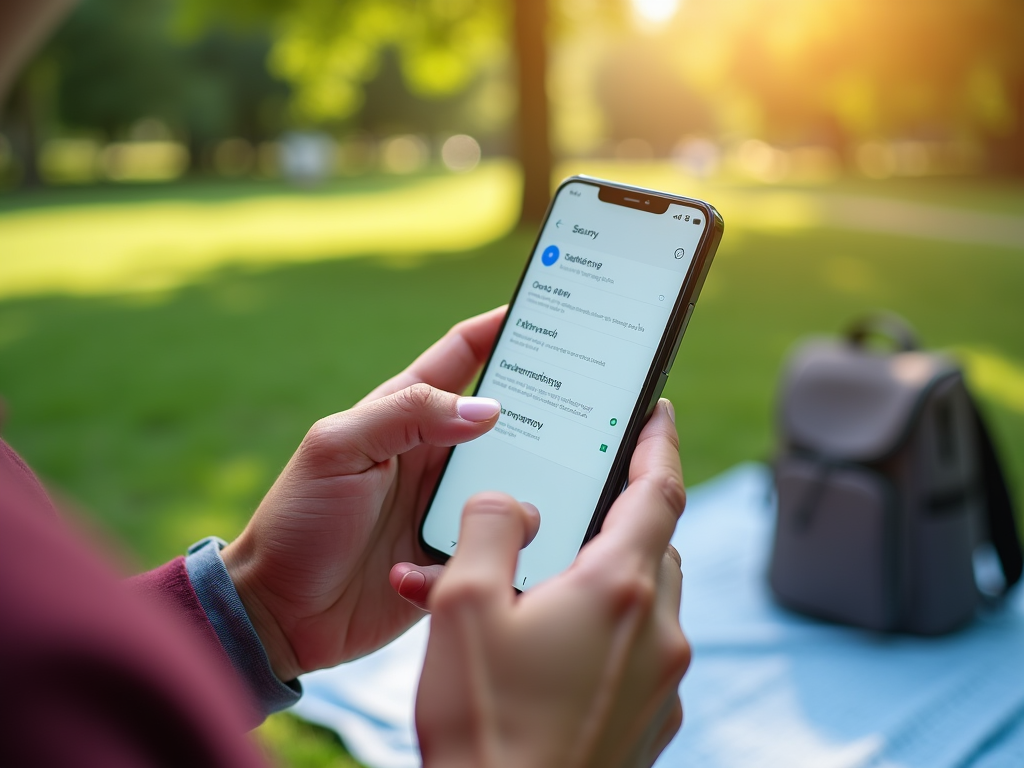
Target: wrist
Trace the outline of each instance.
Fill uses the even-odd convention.
[[[285,682],[294,680],[304,672],[300,665],[288,638],[274,614],[261,597],[259,560],[244,534],[221,550],[221,557],[246,612],[266,653],[272,669],[278,679]]]

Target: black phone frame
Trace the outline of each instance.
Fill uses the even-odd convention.
[[[650,368],[646,376],[587,530],[579,549],[597,534],[613,502],[625,488],[630,461],[640,434],[662,392],[692,312],[690,306],[696,302],[724,232],[724,222],[718,211],[706,201],[579,174],[564,179],[554,193],[508,305],[509,309],[515,304],[558,196],[566,186],[577,182],[598,187],[598,200],[659,215],[666,212],[670,204],[680,204],[701,210],[707,221],[684,279]],[[424,552],[442,564],[451,556],[427,543],[423,534],[426,519],[456,446],[449,450],[418,524],[418,541]],[[473,393],[477,393],[493,360],[493,348],[482,368]],[[503,332],[510,316],[507,312],[495,337],[496,342]]]

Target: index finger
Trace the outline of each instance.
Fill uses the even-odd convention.
[[[630,464],[628,487],[613,504],[598,535],[589,546],[602,552],[602,557],[632,558],[638,555],[654,565],[660,563],[684,507],[686,498],[678,452],[678,440],[670,404],[667,400],[661,400],[641,433]]]
[[[414,384],[423,383],[445,391],[459,393],[467,387],[490,353],[502,320],[506,314],[507,306],[503,306],[455,324],[445,335],[426,350],[404,370],[370,392],[361,402],[375,400],[406,388]]]

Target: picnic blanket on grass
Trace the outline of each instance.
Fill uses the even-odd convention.
[[[681,553],[684,573],[682,621],[693,648],[693,663],[681,686],[685,715],[684,726],[659,759],[657,767],[754,768],[1024,768],[1024,590],[1018,588],[1003,609],[985,612],[965,630],[939,638],[891,636],[827,624],[787,612],[772,601],[765,578],[774,514],[770,474],[762,464],[743,464],[693,489],[672,541]],[[301,717],[335,730],[356,758],[375,768],[405,768],[419,765],[412,715],[417,678],[425,650],[429,622],[423,621],[390,645],[359,661],[303,676],[305,696],[293,710]]]

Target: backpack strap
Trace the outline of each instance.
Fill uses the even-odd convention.
[[[991,436],[973,399],[969,397],[975,420],[981,466],[981,475],[986,501],[986,512],[991,541],[1000,561],[1005,581],[1004,593],[1009,591],[1021,578],[1024,567],[1024,559],[1018,534],[1013,505],[1009,491]]]

